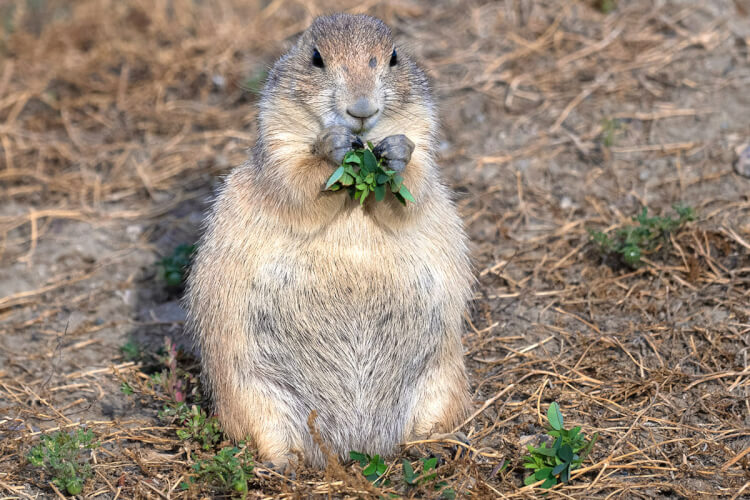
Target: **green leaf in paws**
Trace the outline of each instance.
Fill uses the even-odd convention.
[[[326,184],[325,189],[329,189],[345,174],[345,170],[344,166],[339,166],[329,178]]]
[[[344,158],[343,163],[348,164],[352,164],[361,165],[362,161],[360,157],[357,152],[358,151],[351,151],[346,154]]]
[[[370,149],[364,150],[363,161],[363,165],[367,172],[372,172],[377,168],[378,164],[377,159]]]
[[[354,175],[347,172],[346,171],[339,181],[341,185],[346,187],[351,186],[354,184],[355,179]]]
[[[325,185],[325,190],[334,191],[346,190],[351,198],[363,205],[371,192],[375,193],[375,201],[383,201],[387,195],[387,191],[391,191],[395,197],[402,205],[406,205],[408,201],[415,202],[414,197],[403,184],[403,177],[396,170],[388,169],[386,159],[376,157],[372,151],[372,144],[368,142],[368,148],[361,148],[350,151],[345,155],[341,166],[336,169],[328,179]]]
[[[413,203],[415,203],[415,200],[409,190],[402,183],[399,193],[404,199]]]
[[[381,184],[380,184],[376,186],[374,190],[375,196],[376,201],[382,201],[385,197],[385,185]]]

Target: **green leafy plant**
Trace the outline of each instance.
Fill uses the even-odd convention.
[[[524,457],[524,467],[532,470],[532,474],[527,477],[524,482],[526,486],[543,480],[541,487],[548,489],[559,483],[569,482],[571,471],[579,468],[590,451],[598,437],[596,432],[589,441],[581,431],[581,427],[577,426],[571,429],[565,429],[563,417],[558,404],[553,401],[547,412],[547,418],[549,425],[548,434],[553,440],[552,446],[548,447],[547,442],[543,442],[538,448],[530,445],[527,448],[530,454]]]
[[[196,375],[183,368],[178,361],[185,355],[169,337],[165,337],[163,346],[158,352],[157,361],[155,369],[160,370],[150,375],[150,384],[155,390],[160,389],[171,400],[176,403],[186,402],[189,395],[194,400],[200,400],[200,395],[198,389],[198,380]]]
[[[387,466],[382,458],[378,455],[371,456],[366,454],[354,451],[350,451],[350,458],[358,463],[363,468],[362,472],[366,479],[374,484],[382,484],[383,474],[387,471]]]
[[[248,490],[248,482],[252,478],[254,466],[252,455],[247,448],[227,447],[222,449],[209,459],[197,461],[194,465],[195,477],[181,485],[184,490],[197,481],[208,484],[226,491],[231,491],[235,496],[246,497]]]
[[[435,456],[430,458],[420,458],[421,468],[421,473],[417,473],[412,465],[408,460],[404,459],[402,463],[404,482],[409,486],[422,486],[437,479],[437,463],[438,459]],[[434,486],[436,490],[442,489],[441,496],[446,499],[451,500],[455,498],[455,491],[451,488],[447,488],[448,483],[444,481],[438,481]]]
[[[617,134],[621,127],[620,121],[610,118],[602,121],[602,132],[601,136],[602,142],[605,147],[610,147],[614,145]]]
[[[125,361],[137,361],[141,359],[143,354],[142,351],[142,347],[135,339],[131,338],[119,348],[122,353]]]
[[[408,485],[420,485],[435,479],[437,475],[435,471],[437,464],[437,458],[434,457],[430,458],[422,458],[420,461],[422,465],[422,473],[416,473],[411,463],[405,459],[403,460],[402,464],[403,468],[404,480]]]
[[[193,440],[199,443],[204,450],[209,450],[222,441],[222,433],[220,425],[217,418],[213,416],[209,416],[205,410],[197,405],[193,405],[189,406],[184,403],[179,403],[174,406],[166,406],[163,410],[159,412],[159,417],[163,420],[170,421],[179,426],[176,432],[177,436],[183,440]]]
[[[648,217],[648,209],[644,207],[639,215],[632,218],[638,225],[626,225],[616,230],[614,235],[608,235],[600,231],[589,230],[591,240],[596,243],[600,251],[605,254],[616,255],[623,263],[632,268],[637,268],[642,262],[641,258],[645,253],[655,250],[659,244],[668,242],[668,236],[688,222],[695,220],[695,214],[692,208],[674,204],[673,209],[677,212],[677,218],[667,217]]]
[[[326,183],[325,190],[334,191],[346,189],[352,199],[358,200],[362,205],[370,193],[374,193],[376,201],[382,201],[385,197],[387,191],[391,191],[398,201],[405,206],[407,201],[414,203],[415,201],[412,195],[403,183],[403,176],[396,171],[387,168],[386,162],[383,158],[378,159],[372,151],[373,145],[369,141],[367,144],[349,151],[343,158],[342,165],[335,170]]]
[[[134,392],[135,392],[133,388],[130,384],[126,382],[122,382],[120,388],[122,393],[129,396],[134,394]]]
[[[42,469],[52,477],[52,481],[57,487],[71,495],[77,495],[81,493],[85,480],[91,476],[91,467],[89,463],[90,453],[85,451],[97,447],[99,443],[94,441],[94,433],[90,430],[78,429],[72,433],[58,432],[42,436],[40,444],[32,447],[27,457],[31,464]]]
[[[613,11],[617,8],[617,0],[595,0],[595,7],[603,13],[607,14]]]
[[[159,261],[160,273],[169,288],[178,288],[182,286],[186,276],[186,272],[191,262],[191,260],[196,250],[196,245],[179,244],[175,249],[171,255],[163,258]]]

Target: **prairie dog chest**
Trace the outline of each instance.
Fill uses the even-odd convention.
[[[304,239],[290,238],[278,243],[274,251],[259,255],[254,280],[275,288],[284,287],[288,292],[303,291],[302,297],[308,293],[321,297],[326,296],[339,300],[371,300],[378,294],[409,296],[428,294],[437,300],[445,292],[450,281],[445,252],[418,229],[395,232],[382,227],[362,210],[358,208],[346,213],[328,226]]]

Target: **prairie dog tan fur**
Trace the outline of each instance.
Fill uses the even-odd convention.
[[[344,459],[351,450],[388,456],[405,440],[451,431],[466,415],[469,407],[468,386],[461,343],[462,317],[472,281],[464,230],[431,153],[435,150],[436,114],[427,79],[415,62],[395,46],[390,30],[383,22],[370,16],[338,14],[316,19],[272,69],[260,101],[259,134],[251,159],[228,175],[210,213],[188,283],[189,326],[201,348],[203,378],[225,432],[236,441],[251,437],[262,459],[284,467],[299,454],[312,466],[325,466],[325,458],[308,431],[307,418],[313,409],[318,413],[316,424],[329,449]],[[417,203],[403,207],[391,195],[381,202],[370,199],[361,207],[342,192],[322,192],[323,186],[357,135],[373,142],[392,168],[400,169]]]

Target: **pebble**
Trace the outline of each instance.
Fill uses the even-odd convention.
[[[750,178],[750,143],[741,146],[737,148],[737,159],[735,163],[734,168],[735,172],[739,175]]]

